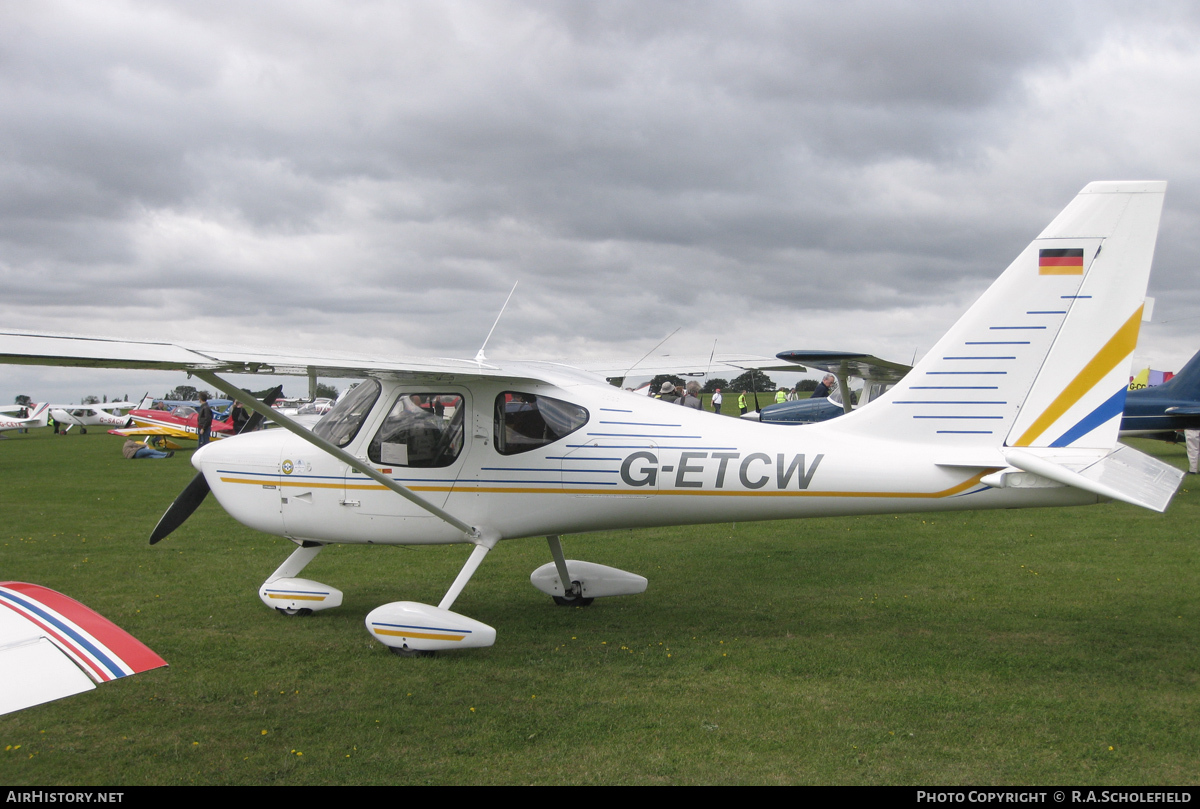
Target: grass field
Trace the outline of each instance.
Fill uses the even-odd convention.
[[[185,452],[168,461],[125,461],[117,438],[102,433],[61,437],[39,430],[0,441],[0,578],[39,582],[78,598],[138,636],[172,665],[71,698],[0,718],[0,783],[8,785],[258,784],[684,784],[729,783],[893,784],[1195,784],[1200,778],[1200,578],[1196,542],[1200,495],[1189,478],[1165,516],[1115,503],[1080,509],[849,518],[628,531],[563,538],[568,556],[618,566],[650,577],[646,594],[573,609],[556,608],[527,582],[530,571],[550,559],[544,540],[505,542],[485,561],[454,609],[498,628],[495,647],[428,659],[397,659],[368,637],[362,622],[370,608],[399,599],[437,603],[467,554],[466,548],[330,547],[304,573],[346,591],[344,607],[305,619],[281,617],[262,606],[256,588],[290,551],[291,543],[242,528],[210,501],[174,536],[152,548],[145,540],[164,508],[193,474]],[[1137,446],[1183,466],[1183,448],[1141,441]]]

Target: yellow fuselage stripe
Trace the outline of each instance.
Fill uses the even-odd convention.
[[[474,487],[469,480],[461,480],[452,485],[436,486],[408,486],[410,490],[417,492],[449,492],[455,489],[477,493],[519,494],[618,495],[723,496],[754,497],[842,497],[879,498],[940,498],[958,494],[977,484],[984,475],[996,472],[998,468],[989,468],[954,486],[937,492],[814,491],[806,490],[768,491],[744,490],[685,490],[568,488],[526,487]],[[310,488],[358,489],[380,491],[390,491],[381,485],[347,485],[320,483],[307,484],[299,481],[282,481],[281,485]],[[271,485],[260,479],[221,477],[222,482],[259,485]]]
[[[466,635],[456,635],[390,630],[376,628],[372,631],[379,635],[398,636],[421,639],[461,641]]]

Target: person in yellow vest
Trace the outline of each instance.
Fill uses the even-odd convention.
[[[787,399],[787,392],[783,387],[777,390],[775,397],[775,403],[777,404],[785,402]]]
[[[738,400],[738,404],[740,411],[742,415],[746,414],[748,410],[747,400],[745,391],[740,393]]]

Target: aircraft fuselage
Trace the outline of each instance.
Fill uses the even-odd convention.
[[[981,477],[1006,465],[998,455],[992,469],[939,465],[916,443],[856,439],[848,430],[852,416],[802,430],[744,421],[633,395],[602,383],[564,381],[561,385],[472,380],[471,385],[407,385],[401,382],[366,382],[380,391],[343,448],[401,484],[472,525],[486,526],[503,538],[571,533],[630,527],[897,512],[1070,505],[1098,502],[1096,496],[1067,487],[996,489],[982,483]],[[321,542],[400,544],[440,544],[466,541],[462,532],[290,433],[269,430],[209,445],[193,457],[220,502],[240,522],[268,533]],[[450,448],[435,459],[432,454],[440,442]]]

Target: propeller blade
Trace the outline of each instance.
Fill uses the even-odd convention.
[[[149,541],[151,545],[156,544],[180,526],[196,509],[208,495],[210,488],[207,481],[202,473],[198,473],[169,507],[160,519],[152,533]]]
[[[237,432],[239,435],[244,432],[251,432],[257,430],[264,420],[263,414],[257,412],[253,412],[250,417]],[[282,385],[280,385],[268,392],[262,401],[266,406],[271,407],[278,399],[282,393]]]
[[[208,495],[210,488],[202,472],[196,475],[164,513],[152,532],[149,542],[153,546],[171,533],[190,517]],[[239,434],[256,430],[264,419],[261,414],[254,412],[238,431]],[[269,392],[263,401],[269,407],[278,399],[282,391],[282,384]]]

